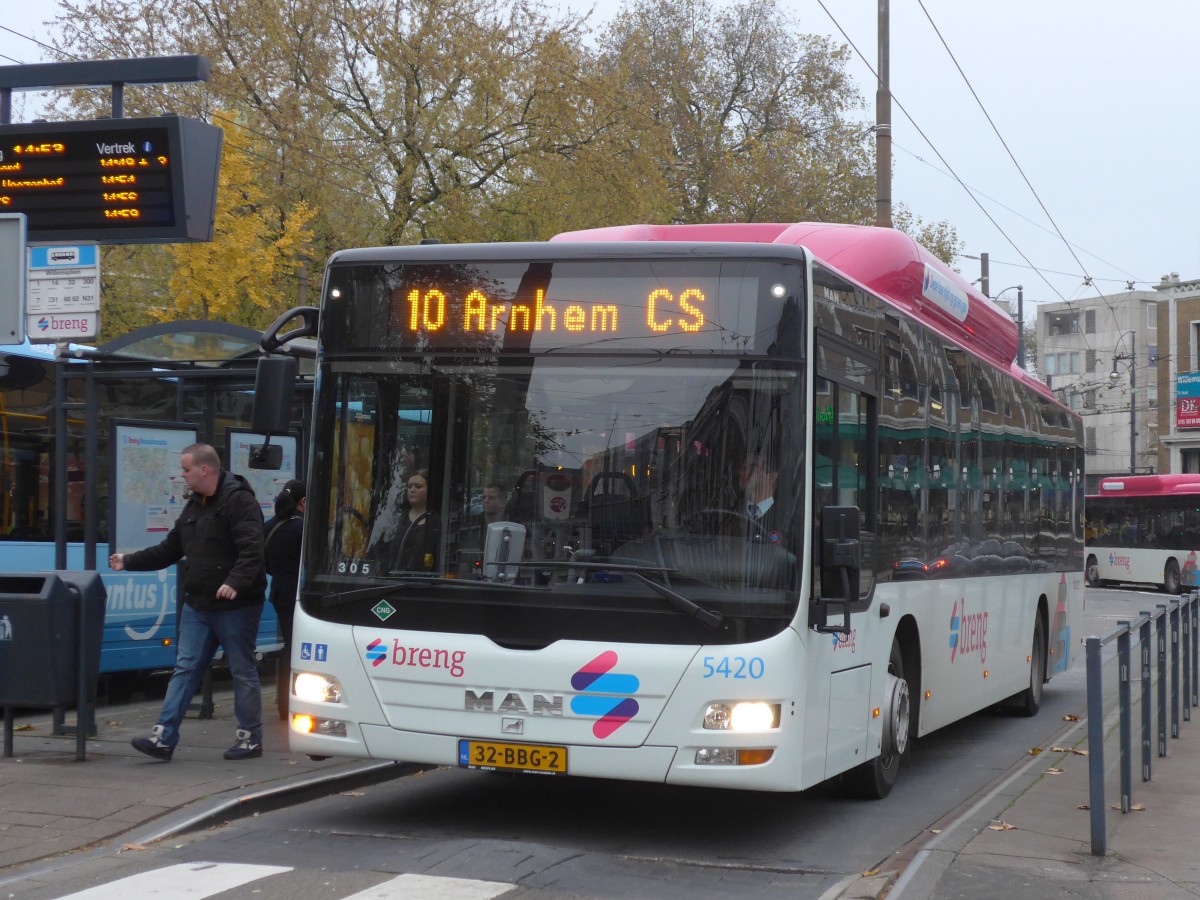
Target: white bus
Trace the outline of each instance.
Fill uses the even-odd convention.
[[[1200,474],[1166,474],[1110,477],[1101,480],[1098,495],[1086,497],[1086,572],[1088,585],[1096,587],[1123,582],[1153,585],[1168,594],[1177,595],[1183,587],[1197,586],[1197,552],[1200,548]]]
[[[1068,666],[1076,651],[1083,585],[1081,421],[1014,365],[1015,324],[958,276],[900,232],[849,225],[626,226],[565,234],[547,243],[415,246],[341,251],[328,262],[322,301],[304,560],[294,635],[290,746],[303,754],[393,759],[458,767],[778,791],[800,790],[838,776],[859,796],[885,797],[912,739],[1004,701],[1036,714],[1045,680]]]

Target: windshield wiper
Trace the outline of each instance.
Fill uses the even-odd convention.
[[[346,591],[330,591],[322,595],[321,600],[326,607],[337,607],[361,600],[383,597],[400,589],[402,585],[443,583],[462,584],[462,580],[433,574],[417,573],[397,573],[386,576],[391,580],[386,583],[378,584]]]
[[[647,577],[646,572],[669,574],[675,573],[679,570],[668,567],[643,564],[613,563],[561,560],[525,560],[521,561],[507,561],[498,565],[523,568],[546,569],[574,569],[596,571],[609,571],[626,573],[669,602],[671,606],[709,628],[715,630],[723,624],[723,614],[718,611],[706,609],[687,597]]]

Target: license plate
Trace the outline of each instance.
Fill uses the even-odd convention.
[[[492,770],[511,770],[534,773],[551,774],[567,774],[567,748],[563,747],[514,743],[505,743],[459,739],[458,744],[459,767]]]

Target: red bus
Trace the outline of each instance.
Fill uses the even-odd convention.
[[[1200,549],[1200,474],[1120,475],[1101,480],[1098,494],[1086,498],[1086,573],[1089,586],[1119,583],[1150,584],[1169,594],[1178,594],[1184,586],[1197,586],[1197,553]]]

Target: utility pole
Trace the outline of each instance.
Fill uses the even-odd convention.
[[[889,48],[890,35],[889,0],[878,0],[878,79],[876,99],[876,185],[877,203],[876,226],[889,228],[893,227],[891,182],[892,168],[891,104],[889,72],[890,65]]]
[[[984,296],[990,298],[989,254],[986,252],[981,252],[979,256],[981,276],[980,279],[980,288]]]
[[[1130,474],[1136,474],[1136,441],[1137,435],[1136,426],[1136,334],[1132,329],[1129,333],[1131,343],[1130,376]]]
[[[1019,368],[1024,369],[1025,365],[1024,315],[1023,314],[1023,287],[1018,285],[1017,314],[1018,340],[1018,354],[1017,359]]]

